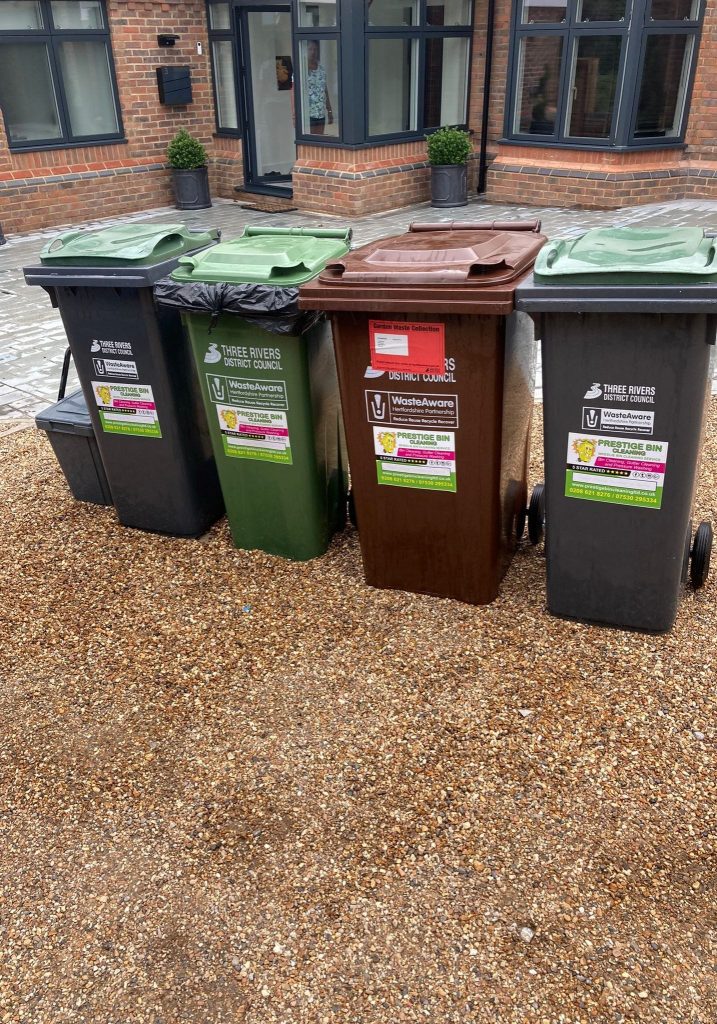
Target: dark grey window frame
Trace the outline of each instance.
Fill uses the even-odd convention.
[[[297,143],[325,146],[345,146],[344,112],[350,106],[345,103],[344,69],[347,56],[346,48],[342,45],[343,37],[343,17],[346,0],[336,0],[336,26],[323,26],[319,27],[301,26],[299,22],[297,2],[292,4],[293,48],[294,77],[295,135]],[[337,136],[323,136],[307,134],[302,131],[303,121],[302,94],[300,70],[300,43],[315,39],[320,43],[325,40],[335,41],[337,46],[338,76],[338,86],[339,94],[333,107],[338,114],[338,123],[339,131]]]
[[[683,22],[655,22],[645,25],[642,35],[629,124],[630,134],[628,144],[631,149],[647,146],[653,149],[656,144],[662,147],[677,146],[684,146],[684,139],[689,117],[692,94],[696,72],[704,11],[704,0],[700,4],[698,21],[687,24]],[[648,41],[650,37],[659,35],[685,35],[693,38],[693,51],[691,57],[691,63],[685,88],[683,109],[681,114],[679,132],[674,136],[649,136],[639,137],[635,135],[640,89]]]
[[[206,0],[206,20],[208,35],[209,59],[211,69],[212,89],[214,105],[216,135],[234,138],[242,138],[244,134],[244,129],[241,100],[238,79],[238,70],[239,56],[237,51],[238,43],[236,25],[236,6],[228,0],[230,27],[226,29],[212,29],[210,14],[211,0]],[[213,45],[214,41],[227,41],[231,43],[233,57],[232,62],[233,79],[237,116],[237,129],[220,126],[219,121],[219,107]]]
[[[53,21],[50,0],[39,0],[43,19],[43,29],[0,30],[0,60],[4,47],[13,43],[24,45],[41,42],[46,43],[50,70],[55,92],[62,135],[61,139],[12,141],[7,123],[3,114],[9,150],[15,152],[80,148],[125,142],[121,108],[117,83],[106,0],[99,0],[102,11],[104,29],[55,29]],[[110,79],[117,118],[118,129],[116,133],[76,136],[72,133],[69,112],[59,60],[55,47],[55,42],[66,41],[85,41],[91,39],[103,40],[106,46]]]
[[[295,138],[297,142],[308,143],[325,146],[342,146],[346,144],[343,133],[344,107],[343,69],[346,61],[347,47],[341,27],[341,20],[344,6],[352,5],[352,0],[337,0],[337,26],[308,27],[299,25],[296,0],[277,0],[277,6],[290,5],[292,20],[292,57],[294,72]],[[299,74],[299,40],[304,39],[325,39],[336,39],[338,46],[339,94],[337,106],[340,133],[338,137],[323,137],[305,134],[300,131],[303,120]],[[239,85],[239,68],[241,61],[239,34],[237,24],[238,9],[252,6],[252,0],[228,0],[230,11],[230,29],[212,29],[210,14],[211,0],[206,0],[206,11],[215,116],[216,135],[224,137],[245,138],[247,129],[245,108]],[[228,40],[232,42],[234,84],[237,107],[237,130],[219,126],[215,68],[212,43],[216,40]],[[271,3],[267,2],[267,7],[271,7]]]
[[[577,149],[619,150],[683,148],[697,64],[706,0],[699,0],[696,19],[681,21],[664,20],[653,21],[650,16],[652,0],[626,0],[627,18],[621,22],[580,22],[576,20],[577,0],[567,0],[567,19],[563,22],[522,24],[520,20],[522,1],[514,0],[512,14],[503,142],[531,146]],[[623,40],[610,137],[597,139],[568,136],[565,131],[572,47],[581,36],[599,36],[623,35]],[[635,128],[641,80],[648,37],[659,34],[682,34],[694,37],[693,49],[679,131],[676,135],[635,137]],[[563,37],[558,104],[555,130],[550,136],[516,132],[513,128],[517,95],[520,40],[525,37],[539,35]]]
[[[363,141],[375,145],[421,140],[432,131],[436,130],[439,125],[425,125],[426,50],[428,38],[468,38],[468,79],[466,95],[466,120],[456,127],[467,128],[470,99],[472,56],[475,4],[471,3],[470,23],[464,26],[429,26],[427,22],[427,0],[419,0],[418,24],[410,26],[369,25],[365,0],[359,5],[363,15],[363,89],[364,113],[362,136]],[[416,130],[375,136],[369,135],[368,115],[369,105],[368,55],[369,41],[373,38],[418,39],[417,109]]]

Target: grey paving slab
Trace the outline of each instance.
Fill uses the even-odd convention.
[[[42,289],[26,286],[21,268],[37,262],[43,245],[63,229],[57,227],[29,234],[10,236],[7,245],[0,247],[0,419],[31,416],[55,400],[67,340],[60,318]],[[702,200],[684,200],[610,211],[596,211],[493,204],[475,198],[464,208],[448,211],[433,210],[428,203],[353,220],[354,244],[363,244],[380,237],[405,231],[412,221],[428,220],[436,222],[506,219],[541,219],[543,232],[551,237],[576,235],[592,227],[611,225],[677,226],[692,224],[717,231],[717,202]],[[211,210],[182,212],[167,207],[117,218],[92,220],[66,227],[99,228],[112,224],[152,220],[161,223],[183,222],[192,227],[219,227],[226,240],[240,235],[246,224],[267,223],[278,226],[334,225],[347,222],[345,218],[299,212],[271,215],[247,210],[231,200],[216,200]],[[68,387],[77,388],[77,378],[72,368]],[[535,397],[541,398],[540,379]]]

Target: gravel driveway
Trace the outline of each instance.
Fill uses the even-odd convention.
[[[79,505],[70,498],[44,437],[29,429],[0,438],[0,588],[3,649],[0,694],[0,1022],[35,1024],[235,1024],[401,1024],[405,1022],[714,1024],[717,1019],[717,698],[715,694],[715,583],[684,597],[676,629],[667,636],[637,635],[553,619],[544,612],[544,559],[527,546],[516,558],[497,602],[484,608],[365,587],[355,532],[347,530],[322,559],[301,565],[232,549],[224,521],[200,542],[159,537],[119,528],[111,510]],[[698,515],[717,519],[717,406],[698,494]],[[534,480],[541,454],[536,425]]]

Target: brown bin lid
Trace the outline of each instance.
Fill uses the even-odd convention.
[[[504,313],[512,310],[515,287],[529,270],[546,239],[539,232],[540,222],[476,223],[412,224],[408,233],[375,241],[328,263],[317,279],[300,289],[299,307],[332,310],[350,310],[479,313]]]

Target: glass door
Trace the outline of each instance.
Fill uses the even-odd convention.
[[[240,61],[241,89],[245,105],[245,179],[247,186],[287,194],[291,192],[291,172],[296,155],[294,115],[294,86],[291,11],[289,6],[242,6],[237,8]]]

